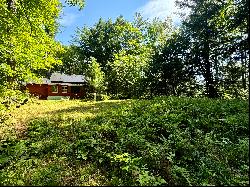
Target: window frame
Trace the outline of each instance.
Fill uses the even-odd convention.
[[[58,85],[51,85],[51,93],[58,93]],[[57,88],[56,89],[56,91],[53,91],[53,87]]]
[[[66,85],[62,85],[62,93],[69,93],[68,92],[68,86]],[[64,91],[66,90],[66,92]],[[65,88],[66,86],[66,89]]]

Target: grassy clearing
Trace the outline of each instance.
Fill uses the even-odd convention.
[[[138,100],[91,102],[71,101],[40,101],[23,106],[13,112],[12,117],[5,126],[1,125],[0,185],[159,185],[163,184],[174,185],[249,185],[249,139],[248,135],[249,129],[248,119],[249,113],[249,107],[247,101],[235,100],[220,100],[167,97],[159,97],[152,100]]]

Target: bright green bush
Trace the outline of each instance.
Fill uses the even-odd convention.
[[[105,103],[97,102],[94,107],[107,107],[93,118],[69,120],[65,121],[59,116],[52,118],[38,119],[30,123],[25,140],[4,140],[1,146],[0,163],[1,170],[0,175],[0,185],[16,185],[20,184],[33,185],[84,185],[93,171],[87,170],[83,173],[79,168],[87,164],[101,173],[97,176],[105,176],[98,185],[249,185],[249,123],[249,107],[247,101],[237,100],[215,100],[204,98],[157,97],[152,100],[129,100],[118,105],[105,105]],[[73,176],[72,182],[66,180],[69,175]]]

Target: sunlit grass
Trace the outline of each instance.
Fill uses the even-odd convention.
[[[11,114],[11,118],[7,120],[6,124],[10,124],[5,128],[2,127],[0,130],[0,137],[3,137],[4,132],[7,127],[9,131],[11,129],[17,132],[21,132],[26,129],[27,123],[35,119],[45,118],[54,120],[59,119],[68,123],[61,123],[62,126],[66,126],[69,125],[68,120],[72,120],[77,121],[84,119],[88,119],[93,118],[99,113],[109,110],[120,103],[126,101],[117,100],[101,101],[95,102],[87,101],[89,102],[84,102],[80,100],[34,100],[34,101],[13,110]]]
[[[29,126],[32,126],[32,121],[37,122],[45,120],[48,121],[52,121],[48,129],[52,130],[58,128],[55,133],[44,138],[37,134],[38,139],[33,142],[30,147],[36,152],[36,150],[40,151],[52,146],[59,146],[59,144],[68,145],[67,142],[72,140],[75,138],[70,129],[74,128],[75,123],[79,122],[79,121],[93,118],[98,114],[112,110],[112,107],[116,107],[124,101],[116,100],[93,102],[84,102],[80,100],[32,100],[32,102],[13,110],[11,114],[11,118],[6,121],[6,126],[1,126],[0,131],[1,139],[3,140],[12,136],[13,136],[20,140],[26,138]],[[98,169],[96,170],[91,163],[86,164],[82,163],[76,164],[72,167],[69,159],[64,156],[47,155],[46,157],[40,158],[35,157],[23,161],[21,165],[14,166],[19,168],[15,175],[12,171],[14,168],[10,165],[6,171],[11,178],[5,180],[5,183],[22,185],[32,183],[39,185],[47,184],[54,185],[62,184],[89,185],[100,185],[104,184],[104,178]],[[29,178],[25,182],[20,180],[21,176],[25,176]],[[46,175],[48,175],[50,179],[46,179]],[[64,136],[61,136],[60,133],[64,133]],[[32,168],[27,167],[31,164]],[[32,177],[32,181],[28,180]]]
[[[47,118],[55,117],[55,115],[62,115],[66,118],[84,118],[92,116],[99,112],[101,112],[108,109],[114,105],[125,101],[117,100],[104,101],[94,102],[85,102],[78,100],[39,100],[33,103],[28,103],[28,104],[17,109],[13,111],[12,116],[13,116],[12,121],[14,122],[25,123],[34,118],[49,117]],[[99,104],[102,103],[102,105],[96,105]]]

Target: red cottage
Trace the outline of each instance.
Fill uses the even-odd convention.
[[[87,83],[83,75],[69,75],[58,73],[53,73],[50,78],[50,79],[43,78],[43,82],[41,84],[37,83],[28,83],[27,82],[26,87],[31,94],[39,97],[39,99],[52,99],[71,98],[69,99],[76,98],[81,98],[87,95],[86,94]]]

